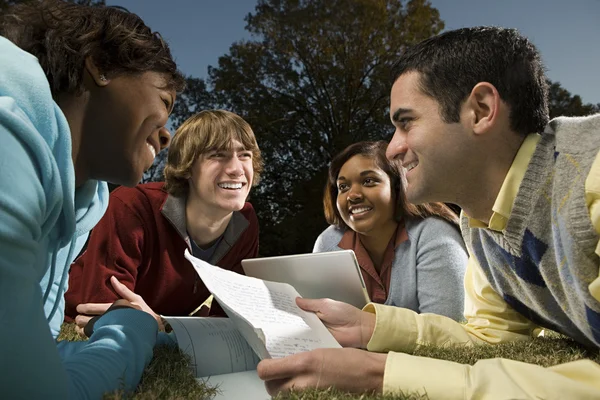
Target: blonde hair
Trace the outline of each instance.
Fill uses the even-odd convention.
[[[263,167],[261,153],[252,130],[248,123],[242,118],[236,114],[225,110],[205,110],[187,119],[178,129],[175,134],[168,151],[167,163],[164,170],[165,180],[165,190],[175,196],[186,196],[188,192],[188,180],[191,174],[191,169],[195,161],[204,153],[215,150],[231,149],[233,140],[239,141],[245,149],[252,152],[252,162],[254,173],[253,186],[258,184]]]

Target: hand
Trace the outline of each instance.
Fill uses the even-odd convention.
[[[296,300],[297,305],[303,310],[315,313],[329,330],[337,341],[344,347],[349,347],[366,348],[369,341],[373,333],[375,325],[375,315],[371,313],[365,312],[349,304],[329,299],[306,299],[297,297]]]
[[[141,296],[136,294],[119,281],[116,277],[112,276],[111,279],[111,284],[118,295],[128,303],[120,303],[120,305],[128,305],[132,307],[146,312],[153,316],[156,319],[159,326],[159,330],[164,330],[164,326],[161,317],[152,310],[146,303]],[[84,328],[94,316],[102,315],[114,304],[122,300],[118,300],[114,303],[91,303],[79,304],[75,310],[80,314],[75,317],[76,330],[80,335],[85,337]]]
[[[284,358],[274,359],[267,359],[260,362],[257,367],[258,375],[264,381],[268,393],[273,397],[281,392],[287,392],[292,389],[299,390],[310,388],[326,388],[333,387],[343,391],[358,393],[378,393],[382,392],[384,372],[387,354],[377,353],[372,353],[362,350],[346,348],[347,349],[318,349],[308,352],[299,353]]]

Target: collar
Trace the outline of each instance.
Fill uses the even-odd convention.
[[[186,197],[178,197],[168,194],[166,199],[161,209],[162,214],[173,226],[185,241],[191,252],[192,250],[191,245],[191,241],[187,232],[185,209],[186,205]],[[214,264],[220,260],[230,249],[241,235],[248,227],[250,223],[240,211],[234,211],[221,240],[208,263]]]
[[[541,136],[535,132],[527,136],[518,151],[505,178],[494,204],[492,208],[493,212],[488,225],[481,221],[473,218],[470,218],[467,214],[468,224],[469,228],[488,228],[495,231],[503,231],[506,227],[509,218],[512,211],[513,204],[522,181],[530,161]]]

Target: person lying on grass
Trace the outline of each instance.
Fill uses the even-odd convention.
[[[458,229],[458,216],[443,203],[415,205],[406,202],[404,170],[398,161],[386,159],[386,141],[354,143],[334,157],[330,165],[323,201],[327,222],[331,224],[316,240],[313,252],[336,251],[345,249],[354,251],[370,298],[372,302],[408,308],[421,313],[434,313],[447,316],[456,320],[462,320],[464,294],[462,281],[468,256]]]
[[[5,11],[0,18],[0,160],[3,172],[0,177],[0,321],[4,328],[0,332],[0,386],[3,398],[45,399],[98,398],[116,389],[133,390],[150,360],[157,336],[158,325],[155,319],[125,300],[119,300],[97,321],[94,333],[87,342],[56,342],[63,318],[65,292],[69,266],[84,244],[89,232],[105,212],[108,200],[107,181],[124,185],[135,185],[153,162],[156,154],[170,142],[170,135],[165,127],[178,91],[183,90],[184,78],[177,70],[166,43],[137,16],[120,9],[102,6],[89,7],[56,0],[27,2]]]
[[[492,344],[532,339],[542,327],[557,331],[591,348],[600,349],[600,115],[581,118],[556,118],[548,123],[548,89],[540,56],[533,44],[513,29],[478,27],[450,31],[430,38],[406,50],[396,63],[390,101],[390,116],[396,131],[387,149],[387,158],[400,160],[407,171],[406,199],[415,204],[436,201],[454,203],[462,207],[461,230],[470,255],[465,278],[465,326],[442,316],[371,303],[363,311],[329,300],[297,300],[300,307],[317,313],[342,345],[355,348],[315,350],[280,359],[262,360],[257,372],[273,395],[294,388],[334,386],[347,391],[425,393],[429,399],[520,398],[600,399],[600,365],[586,359],[547,368],[504,359],[482,359],[472,366],[404,354],[424,344]]]
[[[262,169],[261,153],[251,126],[239,116],[226,110],[205,110],[186,120],[177,131],[169,148],[165,174],[165,183],[149,183],[130,188],[118,188],[111,193],[108,210],[91,234],[87,249],[71,267],[68,290],[65,296],[67,321],[74,319],[81,333],[91,318],[104,312],[115,301],[123,296],[152,310],[160,322],[158,315],[186,316],[191,314],[225,316],[224,312],[215,301],[209,309],[205,302],[210,294],[183,253],[186,248],[196,257],[224,268],[243,274],[241,259],[256,257],[258,253],[259,229],[257,217],[252,206],[247,200],[252,186],[258,183]],[[146,301],[140,302],[133,292]],[[130,290],[123,292],[122,284]]]

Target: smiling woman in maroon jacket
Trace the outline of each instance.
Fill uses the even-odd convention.
[[[143,299],[155,313],[167,315],[187,315],[197,310],[211,294],[197,276],[192,266],[184,257],[184,251],[187,247],[194,256],[229,270],[242,273],[241,259],[257,257],[258,251],[258,221],[252,205],[246,201],[252,186],[257,184],[262,168],[262,160],[254,134],[248,123],[236,114],[223,110],[201,111],[183,123],[176,133],[169,150],[164,183],[141,184],[134,188],[121,187],[112,192],[107,212],[92,232],[86,252],[75,261],[71,268],[68,291],[65,296],[67,317],[74,318],[80,313],[76,323],[82,328],[94,314],[102,312],[102,305],[115,302],[123,292],[111,282],[111,275]],[[210,312],[206,306],[201,311],[202,315],[224,315],[221,309],[213,304]],[[96,307],[85,303],[100,303]]]

